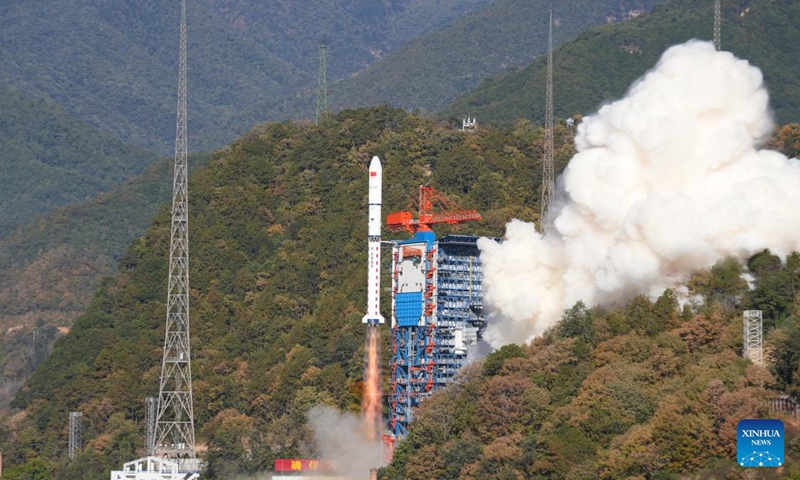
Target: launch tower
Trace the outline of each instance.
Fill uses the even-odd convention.
[[[395,242],[392,253],[392,331],[393,355],[391,367],[390,428],[397,439],[407,435],[407,428],[413,417],[413,409],[434,391],[449,384],[466,360],[467,349],[477,341],[485,324],[482,308],[482,271],[476,237],[462,236],[449,236],[437,239],[431,227],[439,223],[457,224],[482,218],[475,210],[462,210],[448,201],[432,187],[421,186],[419,190],[419,217],[415,220],[410,212],[397,212],[387,216],[387,227],[393,231],[405,230],[414,234],[411,239]]]

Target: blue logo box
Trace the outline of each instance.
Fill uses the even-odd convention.
[[[737,424],[737,463],[742,467],[782,467],[784,462],[784,425],[782,421],[773,419],[744,419]]]

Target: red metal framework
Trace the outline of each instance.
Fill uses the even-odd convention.
[[[433,224],[458,224],[468,221],[482,219],[481,215],[475,210],[462,209],[432,187],[420,185],[419,190],[419,206],[418,219],[414,219],[412,213],[408,211],[402,211],[389,214],[386,223],[388,228],[395,233],[404,230],[414,234],[419,231],[430,231]]]

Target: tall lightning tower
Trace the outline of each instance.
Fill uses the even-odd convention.
[[[714,44],[717,51],[721,51],[721,0],[715,0],[714,5]]]
[[[165,335],[158,401],[156,410],[155,431],[151,455],[177,461],[182,470],[190,470],[196,467],[195,433],[194,429],[190,345],[189,286],[188,191],[187,164],[188,149],[187,144],[186,77],[186,0],[182,0],[181,9],[179,79],[171,228],[171,234]]]
[[[551,209],[554,202],[554,162],[553,117],[553,44],[552,7],[549,16],[549,25],[547,71],[545,127],[544,149],[543,170],[540,219],[542,232],[546,234],[552,230],[552,226],[553,221]]]
[[[743,330],[744,338],[743,357],[750,360],[756,365],[763,366],[762,329],[762,310],[745,310],[744,315]]]
[[[319,51],[319,63],[318,84],[316,100],[316,105],[315,124],[318,124],[328,112],[327,88],[326,69],[326,45],[324,42],[320,44]]]

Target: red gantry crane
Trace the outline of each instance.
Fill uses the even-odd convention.
[[[414,219],[412,213],[408,211],[402,211],[389,214],[386,221],[387,227],[394,232],[405,230],[411,233],[422,231],[432,231],[432,225],[445,223],[453,225],[472,220],[482,220],[481,216],[477,211],[462,209],[453,203],[432,187],[421,185],[419,189],[419,219]]]

